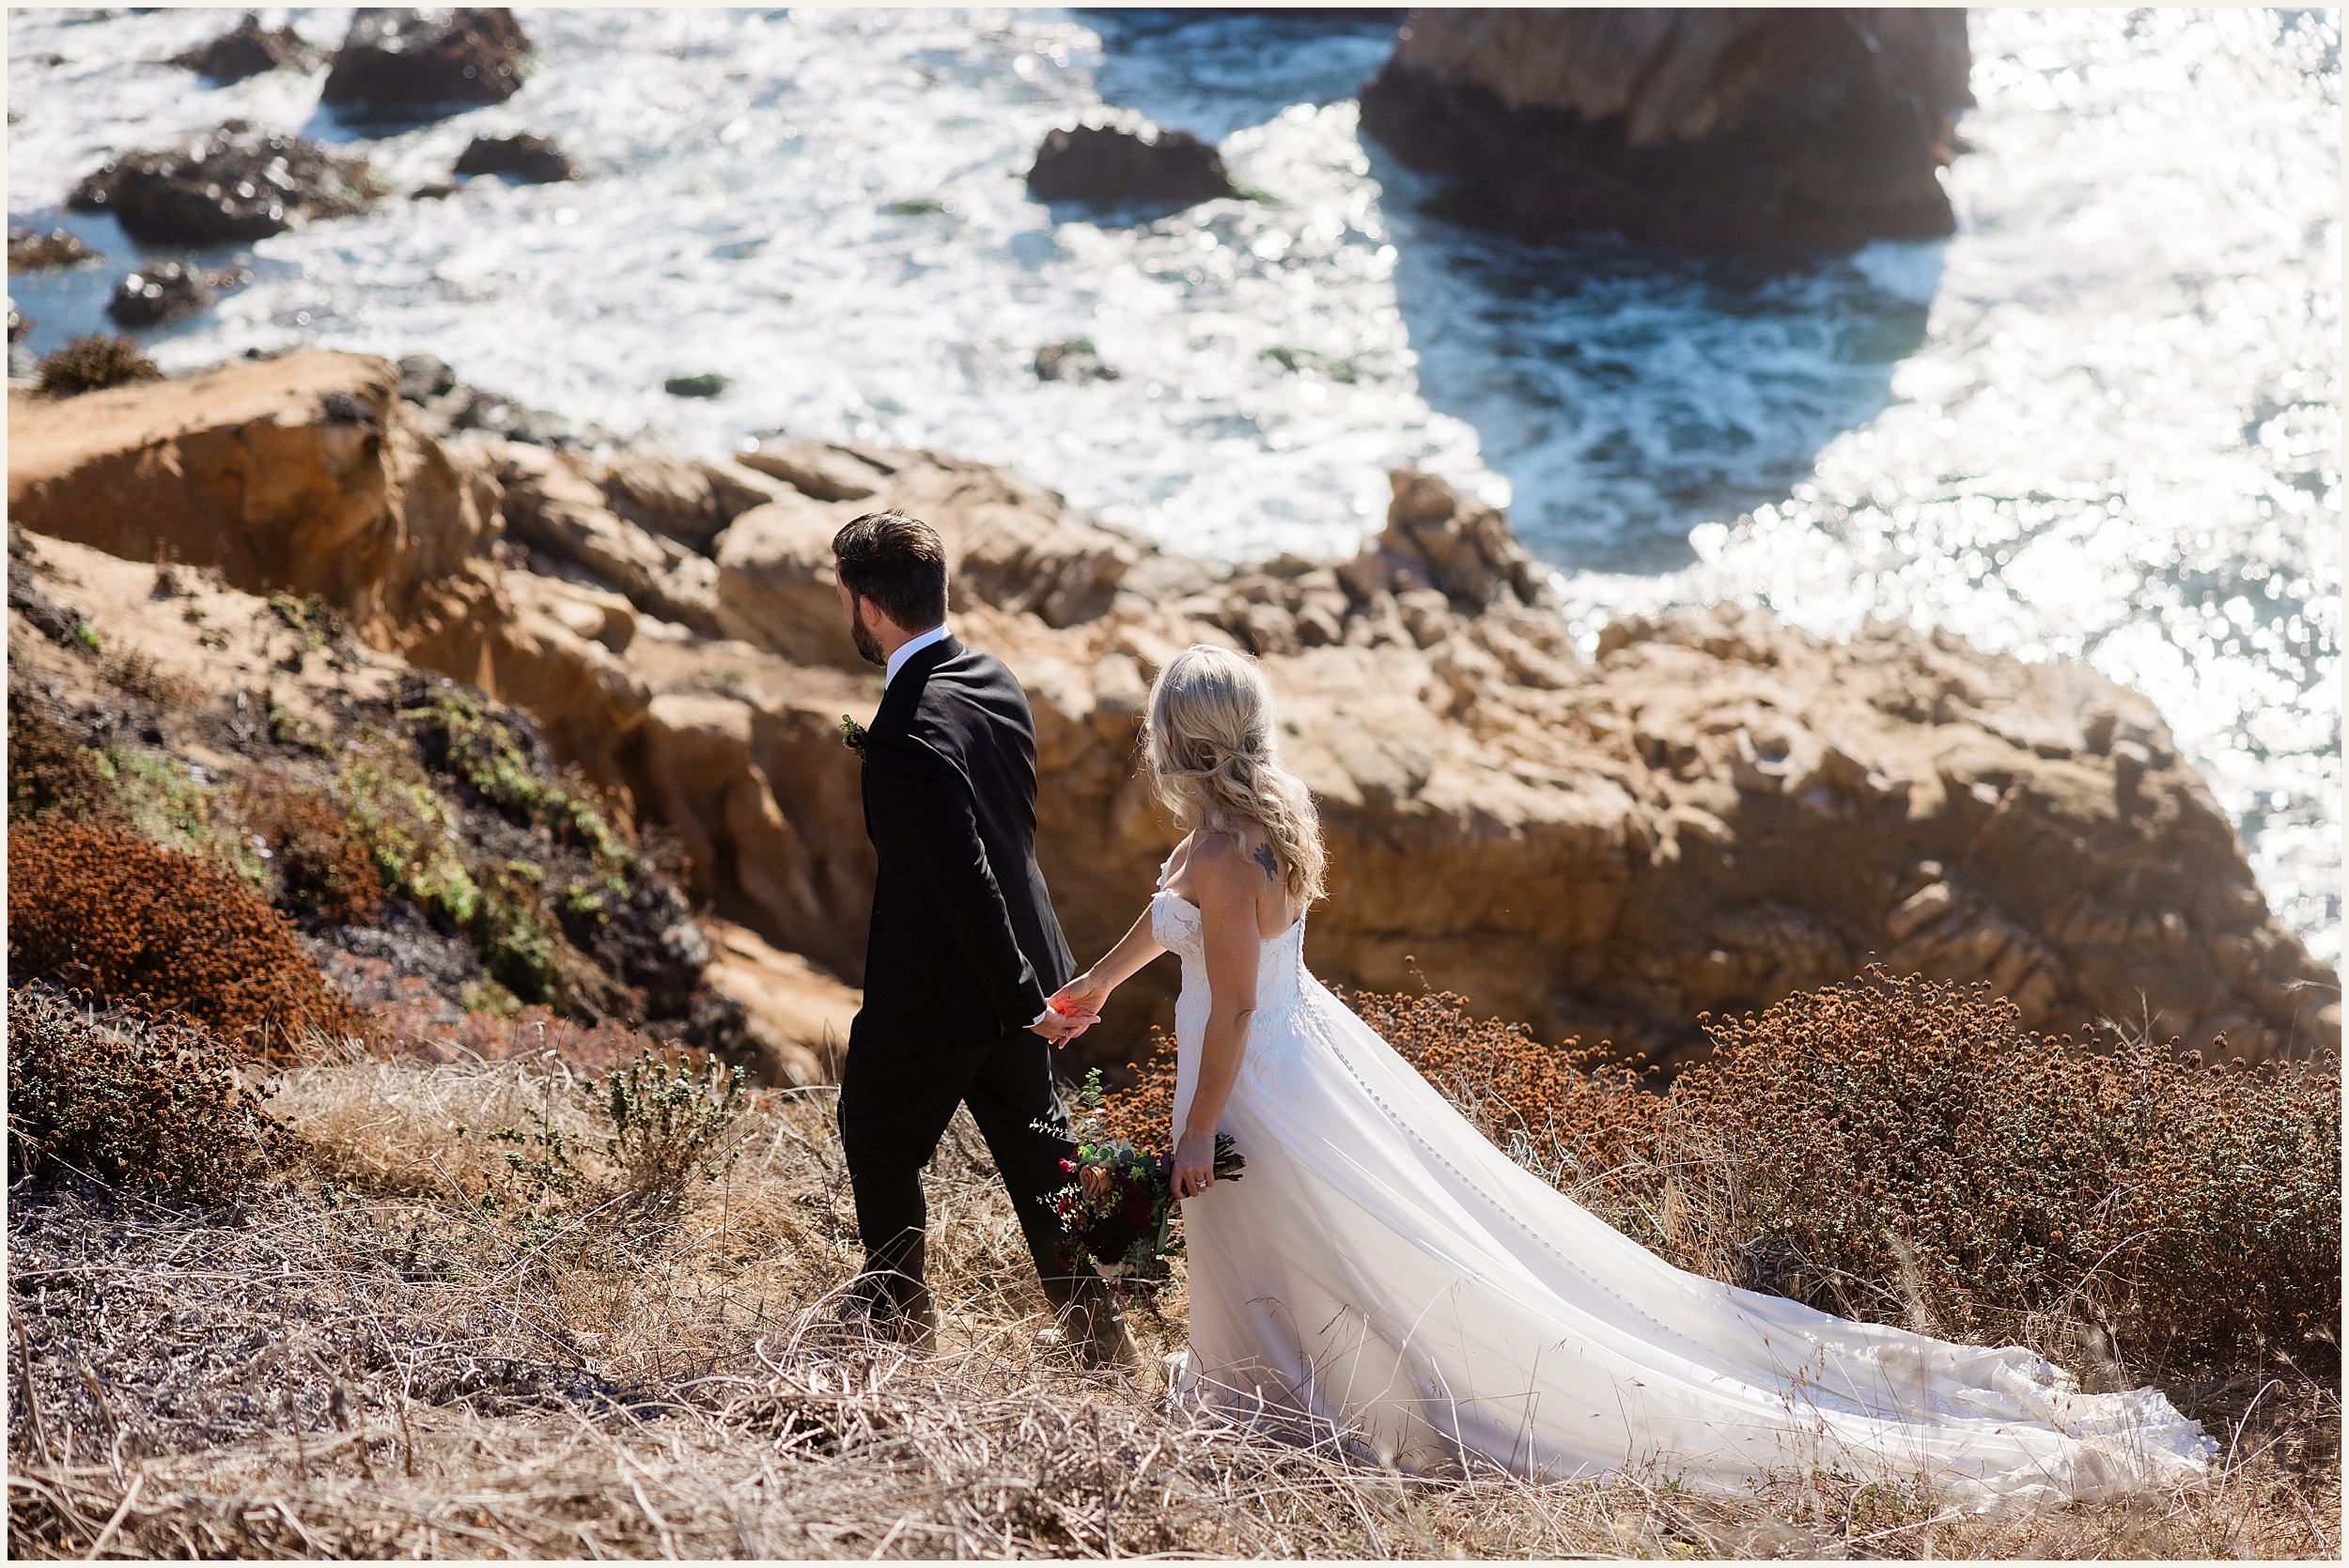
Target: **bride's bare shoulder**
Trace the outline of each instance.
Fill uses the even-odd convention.
[[[1263,875],[1248,854],[1248,846],[1237,833],[1202,831],[1191,834],[1185,868],[1192,879],[1206,891],[1246,895],[1252,898]]]

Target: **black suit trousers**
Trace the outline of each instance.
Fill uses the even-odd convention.
[[[847,1054],[839,1104],[840,1126],[869,1273],[876,1274],[900,1307],[910,1305],[925,1282],[926,1203],[920,1177],[958,1106],[967,1103],[1011,1198],[1040,1279],[1053,1281],[1068,1273],[1060,1261],[1062,1229],[1046,1198],[1071,1180],[1059,1164],[1074,1154],[1066,1108],[1052,1087],[1051,1048],[1033,1032],[1006,1032],[991,1046],[956,1050],[907,1052],[879,1041],[862,1041]]]

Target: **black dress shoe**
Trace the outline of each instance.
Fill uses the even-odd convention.
[[[1054,1309],[1059,1343],[1066,1344],[1085,1370],[1134,1369],[1144,1360],[1105,1281],[1097,1277],[1050,1277],[1043,1281],[1045,1294]]]
[[[925,1351],[934,1348],[937,1329],[937,1317],[932,1297],[926,1284],[912,1284],[879,1274],[866,1274],[850,1282],[841,1312],[842,1321],[863,1327],[876,1336],[908,1344]]]

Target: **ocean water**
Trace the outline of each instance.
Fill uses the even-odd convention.
[[[1829,634],[1878,614],[1942,626],[2023,657],[2077,656],[2154,697],[2241,827],[2271,901],[2325,958],[2340,956],[2340,13],[1978,10],[1967,152],[1948,176],[1961,227],[1953,240],[1800,262],[1688,256],[1604,238],[1537,247],[1468,231],[1424,211],[1433,189],[1359,135],[1353,94],[1389,52],[1391,21],[1129,11],[525,11],[541,59],[515,100],[416,128],[349,127],[317,106],[319,73],[281,72],[214,89],[161,62],[233,23],[238,12],[15,10],[9,12],[10,219],[68,224],[108,254],[102,267],[10,278],[39,352],[100,324],[106,290],[140,254],[109,220],[59,213],[70,183],[115,151],[163,145],[237,116],[363,149],[397,191],[439,180],[474,134],[552,133],[587,170],[580,183],[529,188],[479,179],[447,201],[387,199],[368,214],[217,255],[255,274],[212,313],[148,335],[170,369],[294,342],[445,358],[468,380],[631,438],[714,454],[764,431],[920,444],[1019,466],[1102,514],[1203,554],[1347,551],[1382,520],[1388,467],[1416,461],[1501,502],[1548,562],[1586,640],[1612,614],[1733,597]],[[1215,138],[1248,196],[1170,214],[1094,212],[1031,202],[1021,178],[1045,131],[1113,108]],[[1120,377],[1083,384],[1039,381],[1037,348],[1087,339]],[[331,47],[347,11],[264,11]],[[670,397],[663,379],[707,371],[731,378],[720,398]]]

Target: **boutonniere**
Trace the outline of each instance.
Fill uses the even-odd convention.
[[[861,755],[863,751],[868,732],[865,726],[859,723],[844,713],[838,725],[844,746]]]

